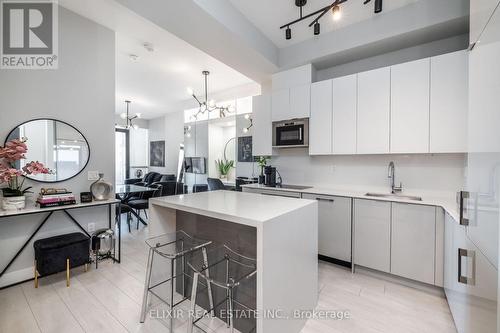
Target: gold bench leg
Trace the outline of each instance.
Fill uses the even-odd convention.
[[[71,286],[70,285],[70,261],[68,258],[66,261],[66,273],[67,287]]]
[[[38,277],[37,266],[37,262],[35,259],[34,264],[34,287],[37,288],[38,288]]]

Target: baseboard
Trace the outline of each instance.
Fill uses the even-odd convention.
[[[318,255],[318,259],[322,261],[324,261],[349,268],[353,267],[352,266],[351,262],[349,262],[341,260],[326,256],[322,255]]]

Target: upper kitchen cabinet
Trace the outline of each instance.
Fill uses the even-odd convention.
[[[386,67],[358,74],[358,99],[357,142],[357,154],[382,154],[390,152],[389,146],[390,102],[390,68]]]
[[[272,92],[272,121],[278,121],[288,119],[290,119],[290,89],[286,88],[288,89],[283,89]]]
[[[311,97],[310,84],[304,85],[274,91],[272,97],[272,121],[278,121],[299,118],[308,118],[310,115],[310,105]]]
[[[333,154],[356,154],[357,118],[357,74],[347,76],[333,79]]]
[[[272,130],[271,107],[271,95],[261,95],[259,96],[254,96],[252,101],[253,133],[253,156],[268,156],[272,155]]]
[[[290,88],[290,115],[289,119],[298,118],[310,118],[311,96],[311,84],[306,84],[308,85],[303,85]]]
[[[429,153],[429,89],[430,59],[426,58],[421,60],[405,63],[398,65],[392,66],[391,71],[391,140],[390,149],[391,153]]]
[[[430,80],[431,84],[430,107],[430,153],[444,153],[467,152],[467,122],[468,100],[468,55],[467,51],[460,51],[431,58],[431,73]]]
[[[500,0],[474,0],[470,2],[470,30],[469,39],[471,44],[476,43],[479,39],[482,32],[486,26],[494,11],[496,7],[500,4]]]
[[[326,155],[332,153],[332,80],[327,80],[314,83],[311,86],[311,111],[309,127],[309,155]]]

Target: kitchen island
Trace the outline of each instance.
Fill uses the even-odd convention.
[[[256,286],[253,291],[257,313],[256,326],[258,333],[287,333],[300,332],[306,321],[305,317],[297,318],[297,311],[311,311],[316,307],[318,294],[318,229],[317,202],[309,200],[266,196],[257,194],[228,191],[214,191],[150,199],[150,235],[155,236],[181,230],[200,238],[212,240],[216,244],[224,244],[245,254],[256,258],[257,263]]]

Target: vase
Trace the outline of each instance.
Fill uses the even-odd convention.
[[[5,210],[9,211],[14,210],[21,210],[25,208],[26,206],[26,198],[23,194],[23,196],[3,197],[2,202],[2,209]]]
[[[99,201],[109,200],[112,193],[113,188],[112,184],[105,181],[104,180],[104,174],[100,173],[99,175],[99,179],[90,185],[90,192],[91,192],[94,199],[94,200]]]
[[[220,178],[222,180],[226,180],[227,179],[227,175],[222,175],[221,173]]]

